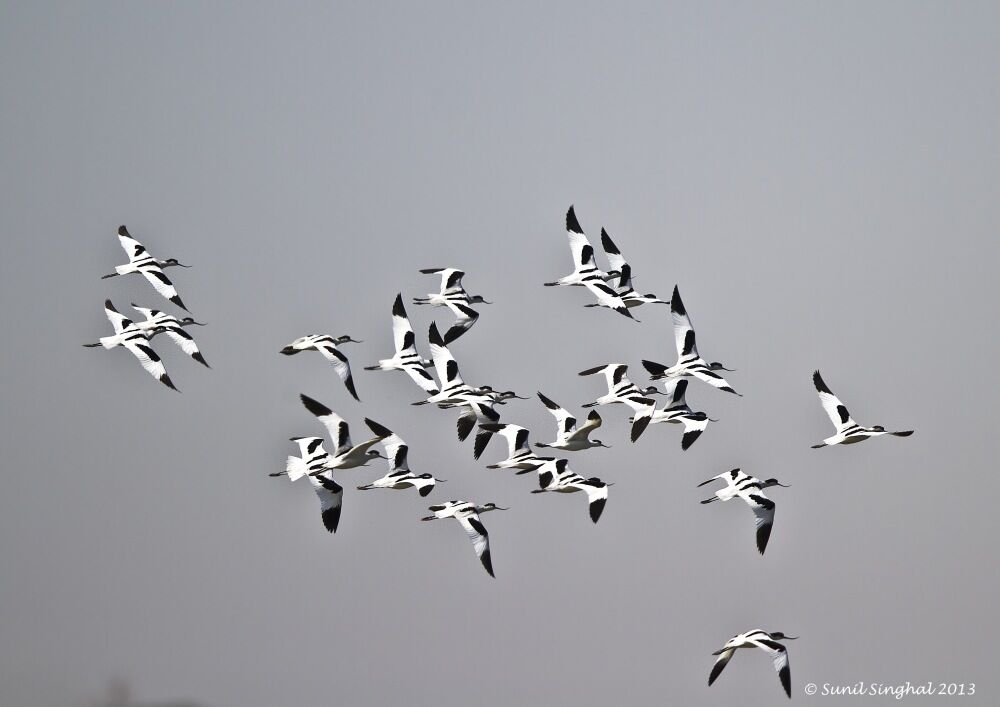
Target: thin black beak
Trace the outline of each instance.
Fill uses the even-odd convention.
[[[190,268],[193,266],[183,264],[179,262],[175,262],[174,265],[185,268]]]
[[[790,485],[780,484],[782,483],[777,483],[776,485],[781,487],[788,488],[790,487]]]
[[[363,343],[363,340],[356,340],[348,336],[348,337],[345,338],[345,342],[359,343]]]

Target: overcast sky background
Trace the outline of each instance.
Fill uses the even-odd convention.
[[[753,628],[788,632],[795,699],[821,703],[886,703],[882,699],[804,697],[806,683],[976,682],[978,695],[960,704],[996,704],[997,491],[995,451],[997,229],[1000,203],[998,7],[993,3],[512,4],[424,3],[57,3],[5,1],[0,8],[0,291],[4,305],[2,442],[5,484],[0,499],[0,704],[24,707],[74,706],[120,675],[146,700],[189,697],[212,707],[439,705],[775,704],[784,697],[767,656],[741,652],[713,688],[706,688],[713,652],[733,634]],[[546,394],[572,409],[601,393],[601,381],[576,377],[577,371],[617,359],[644,381],[640,359],[674,360],[668,308],[642,307],[638,323],[583,306],[586,292],[540,285],[571,270],[562,221],[571,202],[594,243],[604,224],[633,264],[639,289],[667,296],[678,282],[707,358],[726,361],[741,399],[693,383],[688,401],[718,420],[687,453],[674,426],[655,426],[632,446],[621,407],[606,408],[599,436],[614,448],[571,455],[574,470],[615,482],[603,519],[593,527],[581,496],[531,495],[532,478],[483,468],[504,455],[496,442],[478,463],[455,438],[453,412],[410,406],[420,391],[402,374],[360,370],[391,351],[390,302],[437,288],[418,267],[461,266],[469,289],[496,302],[452,349],[468,381]],[[332,406],[362,439],[369,415],[411,442],[411,466],[447,479],[431,496],[352,488],[385,473],[383,464],[339,473],[348,490],[339,533],[326,534],[310,487],[268,477],[295,448],[286,438],[323,431],[297,399],[302,391]],[[125,259],[114,233],[122,222],[155,254],[195,265],[169,272],[193,314],[211,325],[194,331],[212,371],[156,340],[180,395],[158,385],[125,352],[79,348],[110,331],[102,300],[172,309],[140,278],[98,279]],[[793,485],[769,493],[779,509],[766,557],[755,552],[752,513],[738,502],[703,507],[697,483],[734,466]],[[917,433],[824,451],[808,448],[833,432],[810,384],[816,367],[860,422]],[[457,523],[419,524],[429,503],[456,498],[512,506],[485,516],[497,578],[487,577]],[[320,355],[278,356],[283,344],[309,332],[349,333],[365,343],[347,347],[363,404],[354,403]],[[506,405],[503,416],[550,440],[553,420],[535,399]],[[409,306],[422,351],[432,313]]]

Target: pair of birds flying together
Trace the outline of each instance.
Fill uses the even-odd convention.
[[[135,320],[125,316],[116,309],[111,300],[107,299],[105,303],[105,313],[113,328],[115,334],[99,338],[97,342],[84,344],[85,347],[122,348],[130,352],[150,375],[171,389],[177,390],[167,373],[161,358],[153,348],[151,340],[161,334],[166,334],[188,356],[205,366],[209,367],[195,340],[184,328],[193,325],[204,326],[190,316],[180,317],[155,309],[132,304],[133,308],[144,320]],[[127,264],[116,266],[115,272],[103,276],[102,279],[135,273],[143,275],[161,295],[179,307],[187,311],[171,282],[163,272],[165,268],[176,266],[188,268],[173,258],[163,260],[153,257],[140,242],[131,236],[123,224],[118,230],[118,239],[129,260]]]

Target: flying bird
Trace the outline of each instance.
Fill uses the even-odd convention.
[[[570,206],[566,216],[566,230],[575,270],[570,274],[551,282],[546,282],[544,286],[585,286],[597,299],[598,305],[607,307],[630,319],[634,319],[620,296],[606,281],[621,273],[607,273],[599,269],[596,265],[593,248],[582,229],[576,217],[574,207]]]
[[[628,365],[619,363],[613,363],[591,368],[577,374],[584,377],[599,374],[603,374],[606,378],[608,393],[599,397],[594,401],[581,406],[586,408],[603,405],[623,403],[629,405],[637,412],[656,402],[648,396],[661,394],[653,385],[640,390],[627,376]]]
[[[314,350],[319,352],[334,365],[334,370],[354,399],[360,401],[354,383],[349,361],[345,354],[336,347],[348,343],[362,343],[346,335],[340,336],[335,338],[327,334],[312,334],[298,338],[280,350],[280,353],[288,356],[295,355],[303,351]]]
[[[721,390],[739,395],[717,371],[732,371],[718,362],[707,363],[698,353],[695,340],[695,333],[688,314],[680,297],[676,284],[671,299],[671,310],[678,361],[671,367],[651,361],[643,360],[643,365],[654,380],[678,377],[695,377]]]
[[[646,304],[670,304],[669,300],[662,300],[652,293],[642,294],[635,291],[632,285],[632,275],[631,268],[605,229],[602,228],[601,235],[602,246],[608,259],[612,272],[618,272],[617,294],[629,309]],[[607,306],[601,302],[584,305],[590,307]]]
[[[167,374],[165,367],[157,353],[152,347],[147,334],[135,326],[134,322],[120,313],[108,298],[105,302],[105,312],[114,329],[114,335],[100,338],[98,342],[83,344],[84,348],[101,346],[107,349],[121,347],[129,351],[140,363],[144,370],[156,379],[173,390],[177,390]]]
[[[326,406],[301,393],[300,398],[304,405],[326,428],[335,444],[334,453],[328,457],[323,465],[323,470],[353,468],[366,465],[375,458],[385,458],[378,451],[370,448],[382,441],[383,437],[377,436],[354,446],[351,441],[348,423]],[[322,471],[313,470],[305,472],[311,475],[318,475]]]
[[[143,316],[146,320],[134,322],[134,326],[147,334],[148,338],[152,339],[163,332],[175,343],[179,346],[184,353],[196,361],[210,368],[194,339],[184,328],[191,325],[204,326],[206,324],[196,321],[190,316],[179,318],[156,309],[141,307],[132,302],[132,308]]]
[[[130,260],[127,264],[116,266],[115,272],[102,276],[102,279],[133,273],[140,273],[149,281],[158,293],[182,309],[187,310],[170,279],[164,274],[163,269],[175,266],[188,268],[174,258],[163,260],[155,258],[149,254],[144,246],[130,235],[124,224],[118,230],[118,236],[121,246]]]
[[[457,339],[472,327],[481,315],[473,309],[472,304],[492,304],[479,295],[468,295],[461,282],[466,272],[453,268],[433,268],[419,270],[424,274],[439,274],[441,278],[439,293],[432,293],[422,298],[414,298],[414,303],[420,305],[445,306],[455,315],[456,319],[452,326],[447,330],[444,336],[445,343],[450,343]]]
[[[536,447],[559,449],[565,451],[579,451],[597,447],[610,448],[600,440],[589,438],[590,433],[602,426],[602,418],[595,410],[591,410],[585,423],[578,427],[576,418],[567,410],[563,408],[539,391],[537,396],[557,421],[556,440],[550,443],[536,443]]]
[[[857,424],[851,417],[847,409],[839,399],[832,393],[823,380],[818,369],[813,373],[813,381],[821,403],[836,429],[836,434],[823,440],[820,444],[812,445],[812,449],[841,444],[851,444],[860,442],[872,437],[887,435],[906,437],[913,434],[913,430],[901,431],[887,431],[880,425],[869,427],[863,427]]]
[[[489,465],[488,469],[518,469],[518,474],[531,472],[547,459],[536,455],[532,450],[529,439],[529,430],[521,426],[501,423],[484,423],[479,426],[484,432],[484,438],[477,437],[477,457],[483,452],[479,447],[481,443],[484,448],[493,434],[498,434],[506,440],[508,447],[508,456],[502,461]]]
[[[631,439],[634,443],[638,439],[649,424],[664,423],[681,424],[684,428],[681,444],[682,450],[688,450],[707,427],[709,421],[715,421],[708,417],[706,413],[693,411],[686,402],[686,392],[689,381],[685,378],[664,379],[665,392],[669,400],[661,410],[649,405],[636,412],[632,419]]]
[[[482,564],[486,571],[491,577],[495,577],[492,565],[488,533],[479,516],[486,512],[496,510],[509,510],[490,502],[483,505],[477,505],[471,502],[452,500],[443,504],[430,506],[429,510],[434,514],[422,518],[421,521],[429,521],[438,519],[453,518],[459,522],[469,537]]]
[[[744,473],[737,467],[730,471],[713,477],[698,485],[700,487],[718,480],[726,481],[726,486],[716,491],[713,496],[702,501],[704,505],[718,500],[724,502],[738,497],[745,501],[754,513],[756,526],[756,542],[758,551],[763,555],[771,533],[776,504],[763,494],[763,489],[774,486],[787,487],[774,478],[762,480]]]
[[[787,636],[781,632],[768,632],[757,629],[737,635],[728,641],[723,648],[713,653],[717,658],[709,677],[708,683],[710,687],[721,673],[738,648],[760,648],[770,655],[782,685],[788,697],[791,698],[791,683],[789,663],[786,648],[778,641],[787,640],[796,640],[797,637]]]
[[[424,369],[432,365],[430,361],[422,358],[416,350],[415,341],[415,335],[404,307],[401,294],[397,294],[392,310],[392,326],[395,352],[392,358],[379,360],[377,364],[365,367],[365,370],[397,370],[405,372],[419,386],[429,395],[435,395],[440,392],[433,376]]]
[[[431,492],[437,482],[443,481],[428,473],[417,474],[410,470],[408,463],[408,445],[394,432],[366,417],[365,422],[374,434],[380,438],[389,462],[389,473],[371,483],[357,486],[357,490],[368,490],[378,488],[398,490],[410,488],[416,488],[421,497],[425,497]]]
[[[563,493],[584,492],[588,500],[589,514],[592,522],[596,524],[601,516],[607,501],[609,484],[595,477],[585,478],[568,468],[568,459],[552,459],[536,467],[540,486],[531,493],[541,493],[550,492]]]

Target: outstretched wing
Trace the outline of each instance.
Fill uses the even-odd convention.
[[[338,349],[333,344],[326,342],[321,342],[315,346],[325,358],[333,364],[335,371],[355,400],[360,400],[356,391],[350,366],[349,361],[345,354]]]
[[[621,253],[604,228],[602,228],[601,235],[602,246],[606,254],[611,270],[619,271],[619,279],[618,284],[619,288],[631,288],[631,268]]]
[[[408,446],[402,438],[384,426],[366,417],[365,422],[372,432],[380,438],[388,459],[391,472],[409,471],[407,456],[408,452]]]
[[[678,288],[675,284],[671,300],[671,311],[676,348],[679,359],[691,356],[698,356],[695,339],[695,333],[686,309],[680,297]]]
[[[791,683],[789,662],[788,658],[787,651],[783,645],[771,639],[754,639],[751,642],[771,655],[774,667],[779,677],[779,679],[788,697],[791,697]]]
[[[322,474],[317,476],[308,476],[320,501],[321,509],[321,517],[324,525],[328,532],[332,533],[336,532],[340,520],[343,495],[343,488],[327,474]]]
[[[574,270],[578,272],[586,268],[596,268],[593,248],[583,231],[576,217],[574,207],[570,205],[566,217],[566,230],[574,265]]]
[[[599,304],[610,308],[628,318],[633,319],[634,318],[621,298],[612,288],[602,281],[598,280],[588,279],[583,283],[588,290],[597,298]]]
[[[432,360],[438,377],[441,389],[443,390],[456,385],[464,385],[457,362],[451,354],[439,332],[435,323],[431,323],[428,336]]]
[[[114,306],[110,299],[105,300],[105,312],[107,317],[112,324],[116,334],[119,334],[126,329],[133,326],[133,321],[119,312]]]
[[[709,687],[716,680],[735,653],[735,648],[722,650],[719,654],[716,661],[713,666],[708,681]]]
[[[335,455],[339,455],[352,448],[348,423],[323,404],[301,393],[300,398],[303,404],[327,429],[335,445]]]
[[[209,367],[193,337],[189,333],[178,327],[167,328],[164,332],[175,344],[177,344],[186,355],[208,367]]]
[[[132,337],[122,345],[137,358],[144,369],[151,375],[169,388],[177,390],[167,374],[165,367],[157,353],[151,347],[146,337]]]
[[[576,430],[576,419],[569,411],[563,408],[539,391],[537,394],[540,400],[555,418],[557,426],[557,439],[563,439]]]
[[[756,544],[760,554],[764,554],[772,529],[775,510],[775,504],[760,491],[750,489],[739,492],[739,496],[750,505],[755,517],[756,529]]]
[[[706,429],[709,421],[708,416],[703,413],[694,413],[684,415],[680,419],[684,427],[681,446],[684,451],[688,450]]]
[[[118,228],[118,236],[120,244],[125,253],[129,259],[130,263],[145,257],[149,257],[147,252],[144,246],[130,235],[126,227],[123,225]]]
[[[397,355],[413,349],[413,353],[415,353],[415,336],[402,300],[401,293],[399,293],[394,301],[392,311],[392,325],[394,344],[394,348]]]
[[[164,273],[160,267],[154,263],[151,263],[140,267],[139,271],[151,284],[158,293],[182,309],[187,310],[170,279]]]
[[[822,405],[838,432],[856,425],[845,406],[830,390],[823,380],[819,370],[815,370],[813,376],[813,382]]]
[[[444,335],[444,342],[447,344],[452,342],[458,338],[472,327],[481,315],[465,303],[448,300],[445,305],[456,315],[456,320]]]
[[[492,565],[488,533],[479,516],[474,510],[466,510],[455,515],[467,534],[484,568],[491,577],[495,577]]]

